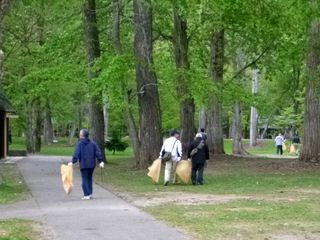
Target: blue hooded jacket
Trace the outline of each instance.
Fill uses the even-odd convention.
[[[80,169],[91,168],[95,168],[96,164],[96,158],[100,164],[103,160],[102,156],[101,151],[95,142],[91,141],[91,140],[87,138],[85,139],[81,139],[78,143],[76,147],[75,151],[73,155],[72,163],[76,163],[79,159],[80,167]]]

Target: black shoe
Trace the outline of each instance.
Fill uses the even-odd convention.
[[[168,186],[169,181],[166,181],[164,184],[164,186]]]
[[[192,182],[192,185],[196,185],[196,182]]]

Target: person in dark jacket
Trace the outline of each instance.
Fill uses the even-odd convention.
[[[83,128],[80,132],[80,139],[76,147],[73,156],[72,161],[67,164],[72,166],[72,165],[79,161],[82,180],[82,187],[84,195],[83,200],[88,200],[92,198],[92,178],[94,170],[96,166],[96,160],[98,160],[100,168],[104,167],[103,157],[102,156],[101,151],[97,144],[89,139],[89,131]]]
[[[207,146],[205,142],[202,137],[201,133],[197,133],[196,136],[195,140],[194,140],[189,144],[188,153],[188,160],[192,160],[192,175],[191,173],[192,184],[194,185],[198,184],[203,185],[203,174],[206,161],[207,160],[209,159],[209,151]],[[195,154],[191,157],[193,150],[197,149]]]

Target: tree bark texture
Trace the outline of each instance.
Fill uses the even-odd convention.
[[[3,23],[3,19],[5,15],[6,10],[8,9],[9,1],[10,0],[0,0],[0,85],[2,82],[2,80],[4,76],[3,66],[4,62],[4,54],[3,45],[4,37],[4,33],[3,28],[4,30]]]
[[[247,155],[248,153],[244,148],[242,142],[242,114],[241,103],[239,99],[235,99],[234,108],[234,114],[232,128],[232,134],[231,134],[233,141],[232,149],[232,153],[235,155]],[[235,65],[234,69],[236,73],[243,69],[246,64],[246,58],[244,54],[239,50],[238,51],[236,55],[234,66]],[[238,75],[235,79],[236,83],[240,86],[242,86],[242,75]]]
[[[309,48],[307,58],[306,60],[307,64],[307,79],[305,91],[304,131],[303,136],[303,146],[302,151],[300,157],[301,160],[311,162],[320,162],[320,95],[320,75],[319,71],[320,63],[320,50],[319,46],[320,40],[320,20],[315,20],[310,24],[309,41]]]
[[[34,116],[33,112],[32,101],[27,101],[26,104],[25,108],[26,110],[26,139],[25,137],[26,143],[27,153],[35,153],[35,149],[34,138],[33,129],[34,121],[33,116]]]
[[[38,98],[34,101],[33,108],[35,119],[34,133],[33,133],[35,140],[35,151],[36,153],[40,153],[41,151],[41,141],[42,125],[42,121],[43,117],[42,114],[42,110],[40,98]]]
[[[87,59],[89,67],[89,78],[93,79],[97,77],[97,73],[92,68],[97,58],[99,58],[101,53],[100,46],[96,15],[96,7],[95,0],[86,0],[83,7],[84,17],[84,23],[85,37],[87,53]],[[104,160],[105,160],[104,135],[104,120],[102,100],[102,95],[101,92],[98,96],[92,97],[89,107],[90,107],[90,123],[91,127],[90,131],[92,139],[97,143],[101,150]]]
[[[176,64],[176,68],[178,72],[177,76],[178,88],[178,95],[180,102],[180,119],[181,139],[182,145],[183,155],[186,156],[189,142],[194,138],[194,131],[195,125],[194,121],[195,107],[194,100],[192,96],[189,88],[188,79],[188,73],[190,66],[188,55],[189,42],[187,32],[187,21],[175,11],[174,16],[174,39],[173,37],[175,60]]]
[[[232,153],[235,155],[247,155],[248,153],[244,148],[242,142],[242,118],[241,105],[239,101],[236,101],[234,105],[234,113],[233,132],[232,130],[233,138]]]
[[[138,99],[140,122],[140,143],[138,167],[141,168],[146,168],[151,162],[153,160],[157,158],[162,144],[161,129],[161,124],[160,105],[158,89],[156,76],[153,67],[153,63],[152,52],[153,48],[152,39],[152,8],[150,0],[133,0],[134,8],[134,22],[135,26],[134,45],[134,52],[136,60],[136,79],[137,83]]]
[[[46,103],[44,114],[45,115],[44,118],[44,144],[49,145],[53,143],[54,136],[53,132],[53,128],[52,117],[50,105],[48,101]]]
[[[219,94],[214,93],[209,97],[208,116],[208,123],[207,125],[209,150],[216,154],[224,154],[223,130],[222,127],[222,99],[217,95]],[[220,30],[212,34],[210,42],[210,60],[209,75],[212,80],[218,88],[222,88],[223,82],[224,53],[224,30]]]
[[[250,123],[250,146],[254,147],[255,146],[257,145],[257,136],[258,118],[258,111],[256,107],[255,106],[251,106]],[[254,69],[252,75],[252,93],[253,95],[257,94],[258,90],[259,82],[259,77],[260,77],[258,69]]]

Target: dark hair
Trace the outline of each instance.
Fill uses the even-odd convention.
[[[89,131],[86,129],[81,129],[81,130],[83,137],[88,138],[89,136]]]
[[[205,129],[203,128],[200,129],[201,132],[205,132]]]
[[[176,130],[174,130],[170,132],[170,136],[175,136],[173,135],[179,134],[180,136],[180,133]]]

